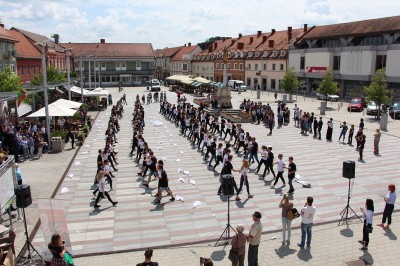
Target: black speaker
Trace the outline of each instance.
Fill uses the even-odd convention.
[[[230,195],[234,195],[234,181],[235,183],[233,176],[231,177],[223,177],[222,180],[222,191],[223,195],[230,196]]]
[[[16,206],[19,208],[25,208],[31,205],[32,204],[32,200],[30,186],[28,185],[18,185],[14,190],[16,197]]]
[[[353,161],[349,161],[349,160],[347,161],[343,161],[343,172],[342,177],[350,179],[355,178],[355,162]]]

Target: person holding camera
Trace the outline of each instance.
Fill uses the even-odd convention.
[[[299,247],[304,248],[304,245],[307,244],[308,248],[311,244],[312,234],[312,230],[313,220],[316,209],[316,208],[313,204],[313,197],[308,196],[306,202],[301,210],[302,221],[301,224],[301,242],[297,244]],[[307,242],[306,240],[307,237]]]
[[[48,245],[48,249],[49,249],[53,256],[51,263],[51,265],[56,266],[67,266],[67,264],[65,260],[64,261],[64,256],[66,252],[65,245],[65,241],[62,241],[60,235],[58,234],[53,234],[50,244]]]
[[[290,244],[291,230],[291,224],[292,220],[288,219],[288,211],[292,209],[293,207],[293,203],[289,202],[289,200],[287,194],[284,194],[284,195],[278,207],[282,209],[282,242],[283,246],[286,242],[289,246]],[[287,232],[287,241],[286,238],[286,230]]]
[[[260,244],[261,239],[261,235],[263,226],[260,220],[262,216],[260,212],[256,211],[252,216],[254,222],[251,227],[249,234],[247,236],[247,241],[249,242],[248,255],[248,266],[258,266],[258,248]]]
[[[362,212],[364,217],[363,232],[363,239],[359,241],[358,241],[361,245],[362,243],[362,248],[359,249],[365,251],[369,250],[368,249],[369,241],[369,234],[372,233],[373,228],[372,227],[374,211],[374,203],[372,199],[367,199],[365,209],[361,207],[360,208],[361,212]]]
[[[231,241],[232,249],[236,251],[238,255],[238,260],[236,261],[232,261],[232,266],[244,266],[245,252],[246,238],[247,238],[245,234],[243,233],[244,229],[243,225],[239,225],[235,228],[237,233],[233,236]]]

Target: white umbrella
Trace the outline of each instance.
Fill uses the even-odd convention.
[[[83,103],[72,101],[71,101],[64,99],[60,99],[50,104],[51,105],[61,106],[61,107],[70,109],[74,109],[79,108],[82,104]]]
[[[48,106],[49,112],[49,116],[73,116],[76,112],[76,110],[71,109],[55,105],[50,105]],[[42,108],[34,113],[31,114],[27,117],[44,117],[46,116],[45,111],[45,107]]]

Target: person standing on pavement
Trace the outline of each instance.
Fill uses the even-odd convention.
[[[358,149],[359,153],[359,157],[358,161],[363,161],[363,152],[366,140],[366,136],[364,135],[362,135],[359,142],[359,146]]]
[[[372,227],[374,211],[374,203],[372,199],[367,199],[365,209],[361,207],[360,208],[361,212],[362,212],[364,217],[363,232],[363,239],[359,241],[358,242],[363,245],[360,249],[365,251],[368,250],[369,240],[369,234],[372,233]]]
[[[315,206],[313,206],[313,197],[308,196],[306,202],[301,210],[302,221],[301,224],[301,242],[297,245],[303,249],[306,243],[308,248],[309,246],[310,248],[312,237],[312,228],[314,215],[316,210]]]
[[[352,146],[352,143],[354,131],[354,126],[353,123],[350,127],[348,138],[348,140],[347,144]]]
[[[278,157],[278,161],[273,164],[277,164],[278,168],[278,173],[276,177],[275,176],[275,181],[271,188],[275,188],[275,186],[277,183],[279,179],[281,179],[283,183],[283,186],[285,186],[285,181],[283,176],[284,170],[286,167],[285,163],[283,159],[283,154],[279,154]]]
[[[291,224],[292,220],[289,220],[288,217],[288,211],[292,209],[293,207],[293,203],[289,202],[288,196],[285,193],[278,207],[282,209],[282,242],[283,246],[286,242],[289,246],[290,244],[291,230]],[[286,230],[287,232],[287,240],[286,237]]]
[[[289,189],[288,193],[293,193],[295,190],[293,186],[293,179],[295,178],[295,174],[297,170],[296,165],[293,161],[293,157],[289,157],[288,160],[289,160],[289,164],[286,168],[288,169],[288,177]]]
[[[323,125],[322,117],[320,117],[320,118],[317,125],[318,129],[318,139],[321,140],[321,132]]]
[[[386,229],[390,229],[392,214],[394,209],[394,205],[396,200],[395,185],[393,184],[389,184],[388,187],[389,192],[388,193],[385,197],[383,197],[386,204],[385,203],[384,213],[383,211],[382,223],[376,225]],[[386,219],[388,219],[388,222],[386,226],[385,227]]]
[[[318,123],[318,121],[316,117],[314,117],[313,124],[314,135],[313,138],[316,139],[317,137]]]
[[[326,140],[329,142],[333,141],[332,140],[333,126],[333,120],[331,117],[330,119],[327,123],[328,128],[327,126]]]
[[[159,164],[158,167],[159,172],[160,170],[160,174],[158,177],[159,182],[158,186],[158,190],[157,197],[155,201],[156,204],[160,204],[161,202],[162,196],[162,192],[165,191],[171,197],[169,201],[171,202],[175,200],[174,196],[173,196],[172,192],[169,188],[169,183],[168,185],[169,179],[167,175],[167,174],[162,165]]]
[[[381,132],[379,128],[378,128],[374,134],[374,154],[377,155],[379,154],[379,144],[381,136]]]
[[[231,241],[232,249],[236,250],[238,254],[238,261],[232,261],[232,266],[244,266],[245,253],[246,243],[246,235],[242,232],[244,231],[244,227],[242,225],[238,225],[236,228],[236,234],[232,237]]]
[[[343,136],[343,142],[345,141],[345,137],[348,129],[348,127],[345,121],[340,125],[341,131],[338,141],[340,142],[340,140]]]
[[[243,183],[246,186],[248,195],[248,198],[253,198],[253,196],[254,195],[250,194],[248,178],[249,166],[249,161],[246,159],[244,159],[241,168],[237,171],[241,173],[240,184],[239,188],[237,191],[236,200],[240,200],[239,194],[241,191],[243,187]]]
[[[248,235],[247,236],[247,241],[249,242],[248,253],[248,266],[258,266],[258,248],[260,243],[262,230],[263,226],[260,220],[262,216],[260,212],[256,211],[252,216],[254,222],[251,227]]]
[[[15,170],[17,181],[17,183],[18,185],[22,185],[22,172],[19,167],[18,163],[15,163]]]
[[[94,208],[98,208],[101,207],[98,203],[101,197],[105,195],[110,202],[114,206],[116,206],[118,202],[112,200],[109,194],[105,189],[105,183],[104,172],[100,170],[97,176],[98,184],[98,190],[99,192],[95,201]]]

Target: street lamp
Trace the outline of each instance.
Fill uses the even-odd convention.
[[[51,140],[50,142],[51,136],[50,130],[49,115],[48,101],[47,82],[46,55],[45,57],[46,50],[47,44],[48,43],[40,42],[34,44],[41,46],[42,60],[42,72],[43,84],[44,94],[45,108],[46,126],[46,130],[48,138],[47,142],[49,146],[49,150],[51,150]]]
[[[70,102],[71,100],[71,89],[70,91],[71,86],[70,71],[70,60],[69,56],[71,51],[72,51],[72,48],[65,48],[64,51],[66,52],[67,58],[67,72],[68,88],[68,95]]]
[[[88,65],[89,69],[89,74],[88,72],[89,80],[89,90],[91,90],[91,63],[90,59],[92,56],[93,55],[88,55],[90,56],[85,57],[89,59],[88,64],[89,62],[89,67]]]

